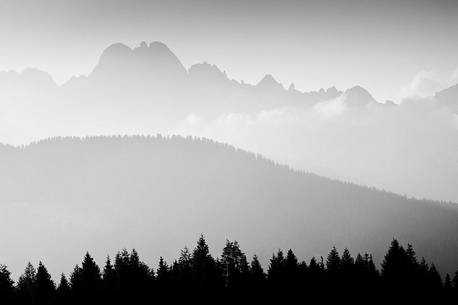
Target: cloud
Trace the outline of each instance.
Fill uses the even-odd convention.
[[[314,110],[324,118],[328,119],[339,115],[342,114],[345,109],[345,104],[344,104],[346,96],[347,95],[341,95],[341,96],[333,100],[327,101],[325,101],[318,103],[314,106]]]
[[[450,87],[458,84],[458,67],[449,75],[440,77],[433,71],[429,71],[423,70],[416,74],[409,83],[401,87],[401,100],[416,100],[428,98],[433,97],[435,93],[439,91]]]
[[[369,107],[364,110],[346,107],[341,98],[332,101],[322,102],[310,108],[286,107],[260,112],[256,114],[234,113],[223,115],[215,119],[201,120],[194,124],[184,123],[176,133],[207,137],[264,155],[269,158],[296,168],[339,179],[376,187],[416,197],[458,201],[458,191],[455,184],[458,179],[458,157],[455,152],[458,148],[458,117],[446,109],[439,109],[431,99],[413,99],[398,106],[388,107]]]
[[[424,98],[432,96],[438,91],[442,89],[443,87],[442,83],[434,72],[430,71],[419,71],[407,85],[401,87],[401,98],[403,99],[420,98]]]

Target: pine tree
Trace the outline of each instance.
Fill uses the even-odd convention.
[[[366,252],[365,255],[365,265],[368,272],[368,274],[371,280],[373,281],[377,280],[379,276],[379,272],[377,269],[373,260],[373,256],[370,254],[369,256]]]
[[[71,289],[68,281],[65,275],[62,272],[59,284],[56,290],[56,294],[57,304],[66,304],[70,303],[70,295]]]
[[[431,264],[431,266],[429,270],[429,286],[431,290],[435,291],[439,291],[442,287],[443,285],[441,277],[434,264]]]
[[[82,273],[81,274],[85,283],[86,288],[95,290],[99,288],[101,281],[101,274],[100,269],[88,252],[87,252],[83,260],[81,269]]]
[[[187,246],[185,246],[184,249],[181,250],[180,255],[178,262],[180,265],[185,266],[189,266],[190,268],[191,264],[192,256]]]
[[[285,277],[286,283],[288,287],[288,290],[293,291],[298,289],[299,287],[299,265],[297,257],[291,249],[289,249],[286,256],[285,263]]]
[[[338,252],[335,246],[331,249],[331,250],[327,257],[326,264],[326,268],[327,272],[331,275],[337,274],[339,271],[341,264],[341,260]]]
[[[406,251],[407,256],[408,258],[409,264],[412,266],[416,266],[418,263],[416,256],[416,254],[414,250],[412,245],[410,244],[408,244]]]
[[[107,257],[103,271],[103,273],[102,277],[104,281],[109,282],[113,281],[115,277],[115,272],[114,267],[112,264],[109,256],[107,256]]]
[[[220,262],[223,270],[223,274],[225,282],[225,286],[231,288],[239,288],[244,285],[244,281],[246,281],[248,276],[248,265],[245,254],[241,250],[239,245],[237,241],[231,242],[228,240],[226,240],[226,244],[223,250]]]
[[[76,264],[71,274],[70,275],[70,285],[74,294],[78,294],[82,287],[82,270],[80,266]]]
[[[23,273],[19,278],[17,285],[17,294],[19,303],[24,304],[35,304],[35,289],[36,275],[36,271],[33,265],[29,261]]]
[[[72,297],[76,303],[96,304],[100,302],[102,295],[101,296],[102,281],[100,269],[97,265],[94,260],[89,253],[85,253],[81,267],[75,266],[74,270],[71,276]]]
[[[35,285],[36,285],[36,297],[35,297],[37,305],[45,305],[50,304],[53,302],[55,295],[55,285],[51,278],[51,277],[43,263],[40,261],[37,269]]]
[[[14,282],[11,278],[11,273],[10,273],[5,265],[0,265],[0,304],[13,304],[15,296],[14,285],[13,287]]]
[[[118,293],[117,288],[117,279],[116,272],[109,256],[107,256],[103,270],[102,277],[104,297],[105,302],[108,304],[114,303],[115,302],[117,293]]]
[[[298,267],[298,260],[296,256],[291,249],[289,249],[286,256],[285,267],[287,268],[287,272],[289,272],[293,273],[297,271]]]
[[[160,286],[166,286],[169,278],[169,267],[161,255],[159,262],[158,268],[156,273],[156,277],[157,281]]]
[[[191,285],[192,275],[192,255],[186,245],[180,252],[180,256],[177,263],[174,267],[174,278],[178,285],[181,290],[185,289],[189,289]]]
[[[354,264],[354,260],[349,251],[347,248],[345,248],[342,255],[341,260],[341,264],[342,272],[346,273],[347,274],[351,273],[353,270]]]
[[[267,277],[272,286],[281,287],[283,283],[282,280],[284,279],[285,269],[285,260],[282,249],[279,249],[276,255],[274,253],[271,258],[268,270]]]
[[[382,265],[382,278],[385,284],[391,287],[391,289],[401,290],[405,290],[407,283],[411,283],[408,274],[410,258],[407,256],[406,252],[396,239],[393,239],[387,253],[384,258]]]
[[[208,246],[203,235],[201,235],[198,240],[195,248],[192,254],[192,270],[193,284],[199,288],[217,289],[224,280],[222,276],[219,272],[215,261],[210,255]]]
[[[265,286],[266,276],[257,256],[258,255],[254,255],[251,262],[250,267],[250,281],[252,285],[258,288]]]
[[[149,288],[153,285],[153,281],[154,277],[153,272],[145,263],[141,261],[137,251],[133,248],[129,256],[128,263],[129,272],[130,278],[128,287],[131,295],[136,297],[131,301],[136,301],[133,303],[138,303],[142,300],[146,298],[147,292]]]

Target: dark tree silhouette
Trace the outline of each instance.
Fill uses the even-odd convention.
[[[56,303],[59,304],[69,304],[70,302],[70,298],[71,288],[65,274],[62,273],[61,276],[59,284],[56,290]]]
[[[276,255],[273,253],[268,270],[267,275],[269,286],[272,287],[272,292],[275,289],[282,291],[284,290],[285,286],[284,278],[285,274],[285,260],[284,256],[283,251],[279,249]]]
[[[73,301],[78,302],[76,303],[83,302],[89,304],[98,304],[101,300],[101,288],[102,281],[100,269],[88,252],[83,258],[82,267],[76,266],[71,276],[71,283],[73,294]]]
[[[35,291],[36,271],[33,265],[29,262],[26,267],[23,274],[19,278],[16,288],[17,292],[17,299],[20,304],[35,304]]]
[[[210,254],[208,246],[203,235],[201,235],[197,242],[196,248],[193,250],[191,263],[192,269],[192,282],[193,286],[197,289],[202,289],[210,291],[212,293],[217,293],[219,288],[221,287],[221,283],[224,282],[222,275],[218,269],[216,262]]]
[[[237,241],[231,242],[228,240],[226,240],[226,244],[223,250],[221,257],[220,263],[222,267],[225,286],[230,290],[237,289],[241,289],[245,286],[248,279],[249,273],[249,268],[247,260],[245,254],[241,250]]]
[[[103,284],[102,282],[103,292],[103,300],[108,303],[113,304],[111,303],[115,303],[118,285],[118,281],[115,269],[113,265],[109,256],[107,256],[103,270],[102,275]]]
[[[14,304],[15,296],[15,292],[13,284],[14,284],[13,280],[11,278],[11,273],[10,273],[5,265],[0,265],[0,303],[3,304]]]
[[[156,272],[156,280],[158,289],[164,292],[166,291],[170,284],[171,271],[167,264],[163,258],[164,257],[160,257],[158,268]]]
[[[433,263],[429,264],[424,259],[418,260],[414,248],[410,244],[405,248],[394,238],[383,260],[380,274],[370,254],[357,254],[355,260],[347,248],[340,255],[335,247],[331,248],[325,263],[322,256],[319,261],[313,256],[308,265],[300,261],[291,249],[285,253],[280,249],[272,255],[266,275],[256,254],[249,264],[238,243],[227,240],[220,259],[216,260],[210,255],[209,249],[204,237],[200,236],[192,253],[186,247],[182,250],[178,259],[169,266],[161,256],[156,274],[142,261],[134,248],[130,253],[125,249],[117,253],[113,264],[108,256],[102,272],[88,252],[84,257],[81,266],[76,265],[70,276],[70,283],[62,273],[57,290],[44,264],[40,262],[37,269],[29,262],[15,287],[6,266],[0,265],[0,304],[13,305],[77,305],[81,304],[98,305],[170,303],[196,301],[203,303],[219,300],[223,303],[257,303],[292,302],[299,299],[305,301],[318,298],[324,303],[337,300],[346,301],[372,300],[377,295],[377,301],[403,300],[409,303],[427,301],[432,303],[455,304],[458,300],[458,271],[452,279],[447,273],[443,284],[440,274]]]
[[[249,280],[250,286],[253,291],[254,294],[259,294],[265,286],[266,282],[266,275],[257,256],[258,255],[254,255],[250,265],[249,274]]]
[[[326,267],[328,274],[332,275],[336,274],[340,271],[341,261],[339,254],[336,248],[337,247],[333,247],[328,255],[326,262]]]
[[[290,291],[290,293],[295,293],[299,288],[300,290],[300,280],[299,278],[300,274],[300,270],[298,260],[296,256],[293,251],[289,249],[286,256],[285,263],[285,283],[287,287],[288,291]]]
[[[37,270],[35,284],[36,294],[35,299],[37,305],[49,305],[54,302],[56,289],[55,284],[52,280],[50,275],[47,269],[40,260]]]

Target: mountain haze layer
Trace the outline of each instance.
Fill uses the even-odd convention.
[[[295,171],[251,153],[209,140],[178,137],[120,137],[58,138],[38,142],[24,147],[0,146],[0,229],[3,233],[0,258],[17,276],[28,260],[44,260],[52,272],[67,270],[88,250],[101,263],[106,256],[123,247],[136,248],[144,258],[154,261],[160,256],[170,259],[176,257],[176,251],[185,245],[192,246],[199,234],[205,233],[213,252],[218,255],[226,238],[239,240],[241,247],[259,254],[264,263],[279,248],[291,247],[301,257],[326,255],[332,245],[342,248],[347,245],[352,252],[371,251],[379,263],[392,237],[413,244],[419,255],[436,262],[441,271],[453,272],[458,264],[458,207],[453,204],[414,200],[394,194],[327,179],[312,174]]]
[[[57,85],[47,73],[36,69],[27,69],[22,72],[0,72],[0,142],[21,145],[46,137],[131,134],[179,134],[209,138],[254,152],[295,168],[330,177],[417,197],[458,202],[458,115],[456,107],[458,99],[457,86],[438,92],[433,96],[425,98],[410,98],[402,101],[379,103],[362,85],[343,90],[333,87],[310,92],[300,92],[292,83],[288,86],[277,81],[273,75],[267,73],[256,85],[233,79],[215,65],[204,62],[185,67],[178,58],[163,42],[143,43],[133,48],[117,42],[103,51],[95,67],[85,76],[74,77],[62,85]]]

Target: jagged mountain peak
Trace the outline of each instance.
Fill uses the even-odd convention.
[[[150,43],[149,45],[143,41],[139,46],[132,49],[126,45],[121,43],[116,43],[111,45],[103,51],[98,63],[91,75],[113,77],[126,76],[130,77],[135,76],[156,76],[157,78],[166,77],[183,77],[187,72],[185,68],[178,58],[164,43],[156,41]]]
[[[376,102],[376,101],[373,97],[367,90],[362,87],[358,85],[348,89],[344,92],[345,101],[348,105],[353,106],[364,106],[370,103]]]
[[[257,85],[257,87],[268,89],[284,89],[281,83],[280,83],[270,74],[266,74]]]

